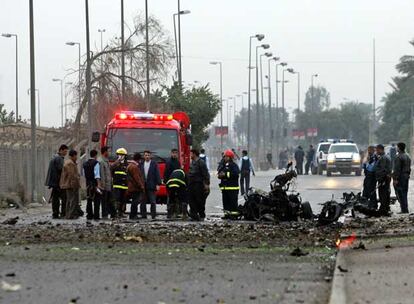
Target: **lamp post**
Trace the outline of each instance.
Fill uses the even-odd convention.
[[[19,101],[19,96],[18,92],[19,88],[18,73],[18,34],[4,33],[1,35],[6,38],[9,38],[14,37],[15,39],[15,92],[16,108],[15,106],[16,114],[16,122],[18,122],[19,116],[19,109],[18,105]]]
[[[266,52],[265,54],[261,54],[260,57],[260,72],[261,92],[261,109],[262,113],[261,122],[262,120],[261,132],[263,140],[261,142],[260,140],[260,145],[263,141],[263,148],[265,148],[265,116],[264,97],[264,93],[263,74],[263,65],[262,58],[265,57],[271,57],[274,55],[270,52]]]
[[[297,74],[298,76],[298,105],[297,110],[300,111],[300,72],[293,70],[295,69],[290,68],[289,70],[288,68],[288,72],[293,74]]]
[[[36,144],[36,100],[35,92],[32,90],[30,93],[30,101],[31,137],[31,201],[34,202],[36,194],[36,169],[35,171],[37,161]],[[33,0],[29,0],[29,20],[30,54],[30,88],[36,88],[35,77],[35,49],[34,26],[34,13]]]
[[[312,127],[315,127],[316,122],[315,121],[314,112],[315,108],[314,101],[314,78],[317,78],[318,76],[318,74],[314,74],[312,75],[311,76],[311,111],[312,123]],[[314,142],[314,138],[312,135],[312,145]]]
[[[102,53],[103,49],[103,35],[106,31],[106,29],[98,29],[98,31],[100,34],[101,51]],[[101,72],[103,72],[104,60],[102,56],[101,57]]]
[[[145,40],[146,52],[146,73],[147,101],[147,111],[151,110],[150,109],[150,67],[149,46],[149,21],[148,4],[148,0],[145,0],[145,16],[146,24],[145,22],[146,36]]]
[[[256,112],[256,162],[259,163],[260,159],[259,155],[260,151],[260,132],[259,127],[260,113],[260,104],[259,97],[260,99],[259,92],[259,59],[258,52],[259,48],[267,49],[271,48],[269,44],[261,44],[263,45],[256,46],[256,103],[257,107]]]
[[[248,80],[248,112],[247,133],[247,149],[250,154],[251,140],[251,135],[250,137],[251,129],[251,72],[252,68],[251,59],[252,39],[258,39],[256,40],[261,41],[266,37],[262,34],[257,34],[253,36],[250,36],[249,43],[249,60],[248,75],[249,73]]]
[[[222,62],[214,61],[212,62],[210,62],[210,64],[215,65],[219,65],[220,69],[220,100],[221,104],[220,115],[220,138],[221,136],[220,142],[220,146],[221,152],[223,149],[223,96],[222,87],[223,83],[222,66]]]
[[[40,116],[41,118],[40,111],[40,90],[38,89],[34,89],[35,93],[37,93],[37,121],[36,125],[39,126],[40,126]],[[31,91],[30,87],[27,91],[27,94],[30,96]]]
[[[182,83],[181,64],[181,43],[179,44],[177,40],[177,34],[176,17],[179,16],[189,14],[192,12],[188,10],[181,10],[178,12],[173,14],[174,31],[175,45],[176,58],[177,68],[178,82],[179,80],[180,89],[182,89]],[[181,37],[181,33],[179,33],[180,38]]]
[[[125,26],[124,17],[124,0],[121,0],[121,84],[122,100],[125,101],[125,89],[126,85],[125,80],[125,39],[124,30]],[[147,13],[147,0],[146,3],[146,25],[148,24]],[[147,44],[148,42],[148,36],[147,38]],[[148,48],[147,51],[148,53]],[[148,64],[147,67],[148,69]]]
[[[61,90],[61,125],[63,128],[64,124],[64,117],[63,113],[64,109],[63,100],[63,81],[62,79],[54,78],[51,80],[54,82],[60,82]]]
[[[272,103],[271,84],[271,62],[273,61],[277,62],[281,59],[278,57],[273,57],[268,60],[268,85],[269,89],[268,94],[268,99],[269,119],[269,139],[270,151],[273,155],[273,145],[274,131],[273,126],[272,107]],[[276,85],[276,95],[277,93],[277,83]],[[277,95],[276,98],[277,100]]]
[[[73,46],[77,45],[78,47],[78,89],[79,107],[81,104],[82,99],[81,94],[81,44],[78,42],[67,42],[66,45]]]
[[[65,85],[65,101],[64,105],[65,111],[64,110],[65,114],[64,113],[65,120],[65,124],[66,126],[67,118],[67,98],[68,94],[67,89],[68,86],[73,85],[73,82],[66,82]]]

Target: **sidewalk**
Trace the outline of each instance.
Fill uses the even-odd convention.
[[[391,304],[398,303],[414,303],[414,291],[413,287],[414,283],[414,234],[408,235],[399,235],[365,238],[359,238],[357,233],[357,239],[350,248],[342,249],[338,252],[331,295],[330,304],[355,303],[377,303]]]

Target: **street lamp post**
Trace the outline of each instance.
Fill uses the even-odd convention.
[[[292,74],[297,74],[298,76],[298,105],[297,109],[299,113],[300,109],[300,72],[293,70],[295,69],[290,68],[289,70],[288,68],[288,72]]]
[[[65,114],[64,113],[65,120],[65,124],[66,126],[67,118],[67,95],[68,97],[67,87],[74,84],[71,82],[66,82],[65,85],[65,94],[64,92],[65,97],[65,101],[64,105],[65,111],[64,110]]]
[[[262,115],[261,119],[262,123],[261,128],[261,132],[263,140],[259,143],[262,144],[262,141],[263,141],[263,147],[265,150],[265,116],[264,97],[264,93],[263,74],[263,65],[262,58],[265,57],[271,57],[274,55],[270,52],[266,52],[265,54],[261,54],[260,57],[260,72],[261,92],[261,107]]]
[[[256,162],[259,163],[260,161],[260,156],[259,158],[260,152],[260,129],[259,125],[260,117],[260,109],[259,82],[259,59],[258,52],[259,48],[267,49],[270,48],[270,44],[261,44],[263,45],[256,46],[256,107],[257,105],[256,112]]]
[[[15,106],[16,114],[16,122],[18,122],[19,118],[19,106],[18,108],[19,100],[19,96],[18,92],[19,88],[18,73],[18,38],[17,34],[3,33],[2,35],[3,37],[8,38],[14,37],[15,39],[15,92],[16,108]]]
[[[221,104],[220,115],[220,138],[221,138],[220,142],[220,146],[221,152],[223,149],[223,96],[222,87],[223,83],[222,66],[222,62],[214,61],[212,62],[210,62],[210,64],[215,65],[219,65],[220,69],[220,100]]]
[[[273,61],[277,62],[281,59],[278,57],[273,57],[268,60],[268,89],[269,87],[268,95],[268,99],[269,119],[269,139],[270,151],[273,155],[273,143],[274,131],[273,126],[272,107],[272,102],[271,83],[271,61]],[[277,93],[277,84],[276,86],[276,95]]]
[[[183,15],[189,14],[192,12],[188,10],[181,10],[178,12],[173,14],[174,31],[175,45],[176,56],[177,68],[178,82],[179,80],[180,90],[182,87],[182,83],[181,64],[181,39],[180,39],[180,43],[178,43],[177,38],[177,34],[176,17],[179,16],[178,19],[180,19],[180,16]],[[180,38],[182,33],[179,33]],[[181,29],[182,28],[178,29],[181,30]]]
[[[122,100],[125,101],[125,89],[126,85],[125,80],[125,41],[124,30],[125,26],[124,17],[124,0],[121,0],[121,84]],[[146,9],[147,7],[147,1],[146,3]],[[146,23],[148,24],[148,19]]]
[[[37,161],[36,144],[36,100],[35,92],[32,90],[30,93],[30,106],[31,132],[31,201],[34,202],[36,194],[36,165]],[[35,77],[35,54],[34,19],[34,13],[33,0],[29,0],[29,26],[30,48],[30,88],[36,88]]]
[[[311,77],[311,108],[312,126],[313,128],[316,127],[315,124],[314,112],[315,108],[314,101],[314,78],[318,77],[318,74],[313,74]],[[314,142],[314,138],[312,135],[312,145]]]
[[[251,131],[251,72],[252,68],[251,59],[252,39],[256,39],[259,41],[263,40],[266,37],[262,34],[257,34],[253,36],[250,36],[249,45],[249,60],[248,75],[249,73],[248,80],[248,112],[247,133],[247,149],[250,154],[251,140],[251,135],[250,137]]]
[[[78,47],[78,89],[79,107],[81,104],[81,99],[82,101],[81,92],[81,44],[78,42],[67,42],[66,45],[73,46],[77,45]]]
[[[51,80],[54,82],[60,82],[61,90],[61,104],[60,108],[61,112],[61,126],[64,127],[64,117],[63,110],[64,112],[63,97],[63,81],[62,79],[54,78]]]
[[[145,0],[145,15],[146,25],[145,23],[146,35],[145,41],[146,49],[146,73],[147,101],[147,109],[149,112],[150,108],[150,66],[149,47],[149,21],[148,4],[148,0]]]

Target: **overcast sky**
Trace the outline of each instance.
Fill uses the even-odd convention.
[[[319,73],[316,84],[324,85],[330,91],[333,105],[341,103],[346,98],[372,103],[372,44],[375,37],[377,48],[377,91],[378,101],[390,89],[388,82],[396,74],[395,65],[402,55],[414,53],[408,42],[414,37],[414,0],[408,0],[193,0],[182,0],[182,9],[191,10],[191,14],[182,17],[183,79],[187,82],[198,81],[202,83],[210,83],[213,90],[218,93],[218,68],[208,64],[212,60],[223,60],[225,98],[247,91],[248,43],[250,34],[261,33],[266,35],[265,41],[271,45],[271,51],[302,73],[302,102],[312,74]],[[36,82],[41,94],[41,124],[47,126],[60,125],[60,86],[54,83],[50,79],[63,77],[69,68],[77,66],[77,49],[65,45],[66,41],[80,41],[85,51],[84,0],[35,0],[36,78]],[[19,34],[20,112],[25,119],[29,117],[29,99],[27,92],[29,85],[29,75],[28,0],[0,0],[0,32],[10,32]],[[93,48],[100,42],[98,28],[106,29],[104,40],[120,35],[120,0],[90,0],[90,25]],[[14,40],[0,37],[0,103],[5,103],[7,110],[14,110]],[[160,19],[165,28],[173,35],[172,15],[177,9],[175,0],[150,0],[150,13]],[[286,106],[293,108],[297,103],[297,87],[296,76],[290,74],[286,92]],[[127,22],[131,23],[132,17],[144,9],[144,0],[124,0]]]

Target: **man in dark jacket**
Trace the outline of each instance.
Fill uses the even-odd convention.
[[[159,189],[162,182],[161,180],[159,168],[158,163],[152,160],[152,153],[148,150],[144,152],[144,161],[141,167],[142,173],[145,178],[145,199],[141,202],[140,207],[142,218],[147,218],[147,210],[146,205],[148,202],[151,206],[151,215],[152,219],[156,219],[156,193]]]
[[[206,164],[199,158],[200,152],[196,149],[192,149],[190,154],[191,158],[191,162],[190,169],[188,175],[188,190],[190,209],[190,216],[193,220],[197,221],[204,220],[206,216],[205,209],[206,199],[210,190],[210,175],[207,168]]]
[[[364,171],[365,176],[363,186],[363,190],[362,195],[369,200],[370,205],[373,209],[377,209],[377,204],[376,185],[377,183],[375,174],[376,164],[378,159],[375,153],[375,146],[369,146],[367,150],[367,154],[366,161],[364,162],[362,167]]]
[[[294,157],[296,162],[296,166],[298,175],[302,175],[303,173],[303,162],[305,154],[302,147],[301,146],[297,146],[299,147],[295,150]]]
[[[97,160],[98,151],[94,150],[90,150],[90,156],[89,160],[84,163],[83,166],[84,174],[86,182],[87,198],[86,212],[87,214],[87,220],[91,220],[95,218],[99,218],[100,200],[96,194],[97,188],[97,181],[95,177],[95,173],[99,168],[99,163]]]
[[[376,152],[378,159],[376,166],[375,172],[376,178],[378,185],[379,201],[380,201],[379,215],[389,216],[390,212],[390,185],[391,177],[390,179],[391,173],[391,161],[389,157],[385,154],[383,145],[380,144],[376,146]]]
[[[405,214],[409,213],[408,205],[408,201],[407,197],[409,185],[409,180],[411,172],[411,159],[405,151],[406,145],[401,142],[397,144],[397,149],[398,153],[394,161],[393,172],[392,176],[393,178],[393,183],[396,195],[399,201],[401,209],[401,213]]]
[[[312,163],[314,159],[315,154],[315,150],[312,144],[311,146],[310,144],[309,149],[306,154],[305,174],[306,175],[310,174],[309,173],[309,170],[312,169]],[[312,172],[311,173],[312,175]]]
[[[239,167],[233,160],[235,156],[232,150],[226,150],[224,154],[224,165],[218,173],[218,177],[221,181],[219,186],[222,192],[223,207],[224,215],[223,219],[235,219],[238,215],[238,201],[239,183],[239,179],[240,171]]]
[[[64,163],[64,159],[68,152],[68,147],[65,145],[61,145],[58,152],[52,159],[49,164],[49,166],[45,184],[49,189],[52,189],[51,195],[52,207],[52,217],[55,219],[60,218],[58,217],[64,218],[66,213],[66,198],[65,191],[61,190],[59,185],[62,171]],[[59,209],[62,211],[59,213]]]
[[[140,201],[145,193],[145,185],[144,178],[142,174],[141,165],[140,161],[141,161],[141,153],[135,153],[132,160],[129,164],[127,168],[128,191],[127,196],[131,198],[131,206],[130,219],[137,219],[138,205]]]

